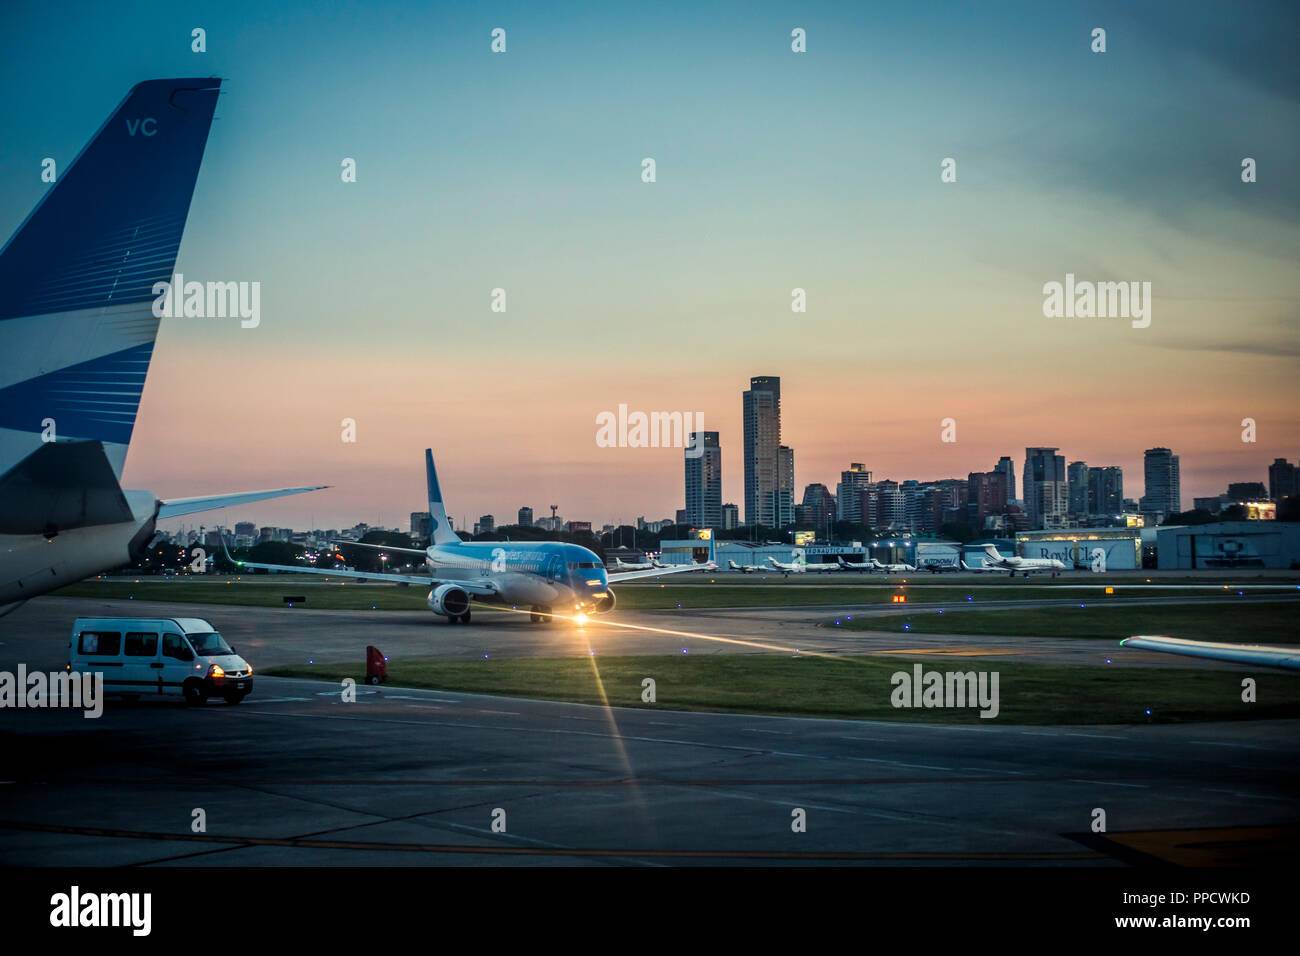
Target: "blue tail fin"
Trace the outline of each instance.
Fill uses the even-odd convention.
[[[160,320],[153,316],[154,284],[171,278],[218,95],[218,78],[152,80],[137,84],[0,251],[0,353],[6,357],[0,372],[0,472],[6,471],[52,438],[101,442],[115,474],[120,478]]]
[[[431,449],[426,449],[426,469],[430,519],[431,539],[433,544],[459,543],[460,539],[453,529],[448,519],[433,460]]]

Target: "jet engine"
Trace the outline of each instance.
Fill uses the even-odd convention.
[[[616,597],[612,590],[607,588],[604,597],[599,599],[595,605],[594,610],[598,613],[608,613],[614,610],[616,603]]]
[[[456,617],[468,611],[470,606],[470,598],[466,591],[452,583],[444,583],[430,591],[428,597],[428,606],[434,613],[449,617]]]

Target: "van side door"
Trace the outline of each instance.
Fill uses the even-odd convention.
[[[164,632],[162,636],[162,684],[164,693],[180,693],[184,681],[191,676],[204,676],[197,672],[194,666],[193,652],[182,634],[175,632]]]
[[[159,652],[160,646],[159,635],[155,627],[149,629],[129,630],[124,634],[123,649],[123,688],[133,692],[162,692],[162,671],[163,665]]]

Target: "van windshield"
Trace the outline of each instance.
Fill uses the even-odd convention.
[[[206,632],[204,633],[190,633],[185,636],[198,656],[208,656],[229,655],[235,653],[218,632]]]

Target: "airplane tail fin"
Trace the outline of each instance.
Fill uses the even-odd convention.
[[[433,544],[459,543],[460,538],[453,530],[447,515],[435,468],[431,449],[426,449],[426,467],[430,520],[431,538]]]
[[[0,251],[0,353],[6,356],[0,372],[0,470],[9,469],[48,442],[66,439],[101,442],[115,477],[121,476],[159,324],[153,312],[156,283],[171,280],[221,82],[213,77],[151,80],[136,85],[71,164],[55,171],[54,184]]]
[[[1004,558],[993,543],[986,543],[983,547],[985,552],[989,558],[996,562],[1004,560]]]

